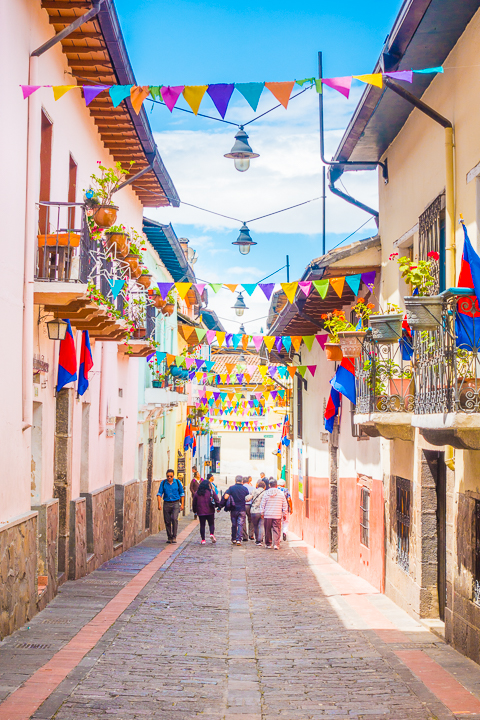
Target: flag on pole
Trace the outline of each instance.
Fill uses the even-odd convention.
[[[66,319],[67,329],[65,337],[60,343],[57,383],[57,393],[67,384],[77,380],[77,365],[75,344],[72,330],[70,320]]]
[[[80,357],[79,376],[77,389],[78,395],[82,396],[88,388],[89,384],[88,374],[90,369],[93,367],[93,361],[88,331],[84,330],[82,333],[82,340]]]
[[[349,357],[344,357],[341,362],[334,376],[330,382],[333,388],[346,397],[354,404],[356,403],[355,372],[354,362]]]
[[[464,233],[464,245],[460,272],[458,280],[458,287],[469,288],[473,290],[472,295],[464,298],[458,298],[455,326],[456,330],[456,341],[457,347],[468,350],[477,350],[480,344],[480,258],[471,244],[465,223],[461,220]]]
[[[324,417],[324,421],[325,429],[332,434],[335,421],[336,416],[337,416],[341,401],[341,396],[339,392],[332,386],[329,399],[325,410]]]

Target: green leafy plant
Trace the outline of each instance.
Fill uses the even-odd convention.
[[[125,226],[121,224],[120,224],[109,227],[105,232],[107,234],[118,234],[116,233],[128,234],[127,230]]]
[[[435,283],[435,278],[432,273],[433,269],[433,263],[439,261],[439,254],[433,251],[428,254],[429,260],[413,260],[406,256],[398,258],[396,261],[399,265],[401,274],[406,283],[412,286],[419,296],[426,296],[430,295],[430,289]],[[393,259],[395,254],[389,257]]]
[[[346,320],[345,312],[340,310],[335,310],[331,313],[324,314],[320,317],[324,322],[324,326],[329,335],[329,341],[332,343],[339,343],[339,338],[338,333],[348,331],[355,330],[354,326]]]
[[[113,205],[112,196],[114,192],[125,180],[130,173],[128,169],[122,167],[121,162],[116,162],[114,168],[108,168],[100,163],[102,161],[97,161],[100,176],[94,173],[90,176],[92,181],[92,188],[94,197],[103,204],[109,205]],[[130,161],[130,167],[135,161]]]
[[[366,303],[363,298],[358,298],[356,304],[352,308],[357,317],[362,320],[362,327],[368,326],[368,321],[371,315],[378,314],[378,311],[375,311],[375,305],[372,303]]]

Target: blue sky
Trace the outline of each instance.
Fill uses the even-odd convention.
[[[317,50],[323,51],[324,76],[370,73],[399,9],[400,2],[307,2],[293,4],[284,0],[243,3],[208,0],[202,3],[183,0],[161,4],[156,0],[116,0],[116,6],[138,84],[205,84],[219,82],[284,81],[317,75]],[[312,89],[290,103],[288,110],[280,108],[247,127],[252,148],[261,154],[246,173],[238,173],[222,155],[232,147],[235,128],[223,124],[145,103],[160,152],[182,200],[240,219],[256,217],[321,195],[321,167],[318,148],[318,97]],[[298,279],[308,262],[321,254],[321,202],[317,202],[250,224],[252,237],[259,244],[245,257],[231,244],[238,234],[239,223],[188,208],[149,210],[147,214],[163,222],[172,222],[178,236],[188,237],[200,256],[195,269],[202,281],[255,282],[284,265],[287,253],[290,257],[292,279]],[[333,154],[363,89],[357,82],[348,101],[334,91],[325,91],[326,156]],[[327,250],[356,229],[369,217],[335,197],[327,196]],[[343,180],[350,194],[370,204],[376,205],[376,173],[351,173]],[[247,330],[258,332],[264,321],[247,323],[266,314],[269,306],[258,289],[246,302],[250,309],[244,315]],[[226,289],[210,299],[228,330],[236,330],[231,309],[235,297]],[[225,119],[244,123],[254,115],[239,93],[234,93]],[[264,91],[257,114],[277,104],[268,91]],[[207,95],[199,111],[219,117]],[[372,220],[354,238],[367,237],[376,232]],[[284,271],[273,279],[287,280]]]

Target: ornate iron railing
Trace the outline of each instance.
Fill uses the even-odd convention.
[[[453,412],[480,413],[480,309],[475,295],[468,294],[470,290],[456,289],[443,293],[441,320],[434,330],[416,330],[413,334],[413,352],[411,360],[406,360],[404,349],[399,342],[383,343],[374,339],[370,332],[365,336],[361,357],[356,360],[357,413],[388,412],[411,412],[418,415]]]
[[[90,235],[84,207],[82,203],[62,202],[50,202],[42,201],[37,204],[38,214],[38,230],[37,234],[35,279],[52,282],[66,282],[87,283],[94,264],[94,251],[97,243]]]
[[[412,412],[414,400],[414,384],[413,369],[411,361],[405,358],[405,350],[398,342],[384,343],[375,340],[369,331],[363,342],[361,355],[356,362],[356,386],[357,394],[356,413],[386,412]]]

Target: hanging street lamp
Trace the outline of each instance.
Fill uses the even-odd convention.
[[[243,126],[240,126],[238,131],[235,136],[235,142],[230,152],[223,156],[230,159],[234,159],[234,168],[240,172],[244,172],[250,168],[250,160],[259,157],[259,154],[253,152],[251,147],[248,142],[248,134],[244,131]]]
[[[245,255],[249,253],[251,246],[258,244],[252,240],[250,235],[250,231],[245,222],[241,226],[240,233],[236,241],[231,244],[237,245],[241,254]]]
[[[54,319],[46,323],[48,335],[49,339],[54,340],[61,340],[65,339],[68,326],[66,322],[60,319]]]
[[[239,291],[237,299],[232,309],[234,309],[237,316],[243,316],[244,312],[244,311],[248,309],[243,298],[243,293]]]

